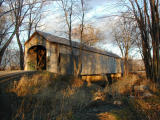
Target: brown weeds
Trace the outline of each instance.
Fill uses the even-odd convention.
[[[16,93],[19,97],[23,98],[23,100],[17,104],[20,104],[16,111],[18,111],[13,115],[15,119],[16,118],[20,118],[24,117],[25,120],[25,118],[34,120],[35,119],[44,119],[53,118],[57,120],[65,120],[67,119],[72,120],[72,113],[81,110],[91,102],[96,95],[98,96],[97,92],[100,87],[95,85],[91,85],[90,87],[87,87],[86,83],[80,79],[75,78],[72,76],[57,76],[53,74],[47,72],[43,73],[37,74],[32,77],[31,78],[26,76],[22,77],[20,81],[18,82],[14,82],[14,84],[9,91],[12,92]],[[29,110],[25,107],[30,106]]]
[[[90,103],[97,103],[93,101],[101,101],[113,104],[117,102],[123,103],[117,106],[123,105],[124,108],[119,111],[106,112],[97,114],[98,119],[116,119],[115,115],[124,114],[127,115],[127,118],[140,119],[150,120],[154,119],[155,120],[159,120],[159,113],[157,112],[160,108],[160,103],[159,98],[156,94],[151,97],[146,97],[136,96],[136,92],[135,88],[141,86],[148,86],[148,91],[158,91],[154,84],[149,82],[146,78],[138,75],[133,74],[128,76],[129,77],[121,78],[115,82],[111,85],[107,85],[104,90],[99,85],[92,84],[88,86],[86,82],[80,79],[69,76],[55,75],[50,73],[44,72],[46,73],[37,74],[30,78],[25,76],[19,82],[15,82],[10,91],[16,93],[20,98],[19,102],[17,102],[18,106],[15,113],[12,115],[14,119],[46,119],[51,120],[49,119],[58,120],[74,120],[74,113],[79,112],[93,104]],[[123,117],[120,115],[120,117],[125,118]]]

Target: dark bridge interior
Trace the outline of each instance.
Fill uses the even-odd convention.
[[[38,46],[32,46],[28,51],[29,63],[30,67],[34,70],[46,70],[46,48],[40,45],[36,45]]]

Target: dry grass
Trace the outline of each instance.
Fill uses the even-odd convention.
[[[20,81],[18,82],[14,82],[14,84],[12,89],[10,89],[11,92],[15,92],[17,95],[18,96],[23,96],[36,94],[40,92],[42,90],[48,87],[48,85],[50,85],[52,81],[51,79],[52,75],[48,73],[44,73],[42,74],[35,75],[31,78],[30,78],[26,76],[22,77]]]
[[[139,81],[139,77],[136,75],[129,75],[128,77],[122,78],[121,78],[110,86],[105,86],[107,87],[103,90],[107,93],[108,93],[114,97],[119,97],[123,95],[130,94],[132,93],[133,85],[134,85],[138,82],[136,81]]]
[[[115,116],[116,115],[114,115],[110,113],[106,112],[104,113],[100,113],[97,115],[100,120],[117,120]]]
[[[91,102],[93,101],[97,94],[96,92],[101,89],[100,88],[100,87],[96,85],[92,85],[88,87],[87,85],[88,84],[83,81],[72,76],[57,76],[53,74],[46,72],[45,73],[37,74],[30,78],[25,76],[21,78],[20,82],[15,82],[13,86],[11,87],[10,92],[12,92],[16,93],[19,98],[23,98],[19,104],[17,109],[13,116],[14,120],[19,118],[24,119],[46,119],[50,118],[58,120],[68,120],[66,119],[72,120],[72,113],[81,110]]]
[[[159,90],[155,87],[155,85],[146,79],[145,76],[142,76],[134,74],[129,75],[128,77],[122,78],[115,82],[111,85],[106,86],[104,89],[98,85],[92,84],[88,85],[85,81],[75,78],[72,76],[59,76],[46,72],[34,75],[30,78],[26,76],[22,77],[19,82],[15,82],[13,86],[11,87],[10,91],[17,94],[18,98],[17,106],[13,115],[13,120],[21,119],[22,120],[26,120],[30,119],[33,120],[37,119],[42,120],[74,120],[74,113],[80,112],[89,107],[93,103],[97,103],[93,101],[99,101],[106,102],[109,104],[114,104],[116,100],[117,102],[121,101],[123,107],[119,110],[112,110],[108,112],[97,113],[96,115],[99,119],[103,120],[107,119],[120,120],[134,120],[138,119],[151,120],[159,120],[160,98],[158,94],[157,96]],[[137,87],[134,86],[139,86],[141,85],[148,86],[147,90],[157,94],[155,94],[151,97],[144,98],[140,96],[136,96],[136,91],[132,91]],[[116,106],[121,106],[121,104],[119,105]]]
[[[124,106],[122,110],[120,111],[113,111],[113,115],[114,113],[116,115],[118,120],[124,120],[122,119],[131,120],[137,120],[135,119],[144,120],[160,120],[160,91],[157,87],[156,84],[146,79],[144,75],[130,74],[128,77],[122,78],[114,83],[110,86],[106,86],[106,87],[104,90],[105,93],[111,95],[112,97],[112,101],[119,100],[117,101],[121,101]],[[143,96],[148,93],[152,94],[150,95],[152,96]],[[123,117],[125,115],[128,117]],[[137,93],[139,93],[138,95],[137,97]]]
[[[160,100],[159,98],[155,98],[153,97],[151,98],[147,98],[148,100],[140,98],[134,99],[129,99],[127,102],[127,104],[129,108],[133,113],[134,111],[134,116],[139,119],[142,120],[160,120]],[[159,100],[159,102],[158,103],[155,101]]]

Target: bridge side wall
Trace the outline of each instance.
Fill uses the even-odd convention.
[[[108,56],[97,53],[92,52],[83,50],[82,53],[82,75],[92,75],[101,74],[120,73],[122,72],[121,67],[121,59]],[[73,61],[71,57],[71,50],[69,46],[61,45],[59,45],[60,53],[59,60],[60,58],[59,68],[61,74],[73,74],[74,69],[75,69],[73,65]],[[79,49],[75,48],[73,48],[74,56],[75,59],[78,66],[78,61]]]

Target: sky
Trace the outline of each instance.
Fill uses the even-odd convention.
[[[105,39],[95,46],[97,47],[114,53],[120,56],[121,56],[120,50],[119,49],[116,45],[112,43],[113,38],[112,33],[112,28],[114,25],[118,20],[119,11],[125,10],[125,9],[115,2],[112,1],[114,0],[87,0],[87,3],[88,11],[85,15],[85,22],[90,24],[97,28],[98,28],[104,33]],[[53,3],[49,3],[45,8],[46,12],[44,14],[43,18],[44,18],[41,22],[42,25],[43,23],[43,27],[40,30],[62,37],[66,37],[64,36],[65,28],[65,24],[59,24],[64,22],[64,19],[62,19],[62,12],[59,8],[57,4],[56,3],[58,2],[51,2]],[[136,54],[138,53],[135,51],[133,51],[132,56],[135,58],[140,58],[140,54]],[[113,1],[117,1],[119,0],[115,0]]]
[[[89,10],[85,15],[85,23],[87,23],[93,25],[95,27],[99,28],[104,32],[107,37],[107,39],[110,39],[110,36],[109,37],[111,30],[112,24],[114,24],[114,20],[113,22],[111,22],[113,18],[111,16],[116,14],[117,10],[117,9],[113,8],[116,7],[112,5],[112,0],[89,0],[87,1],[87,5],[89,9]],[[58,34],[60,37],[61,35],[56,32],[58,31],[59,33],[64,30],[64,26],[59,23],[64,23],[64,19],[62,19],[62,14],[60,13],[61,11],[62,10],[58,9],[56,2],[49,5],[47,6],[48,10],[47,9],[47,13],[48,14],[44,13],[44,18],[46,18],[42,20],[42,24],[44,25],[41,29],[44,31],[54,34]]]

